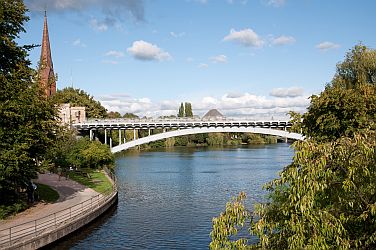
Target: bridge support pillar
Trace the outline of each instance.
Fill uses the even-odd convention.
[[[124,133],[123,142],[126,143],[126,130],[124,128]]]
[[[90,129],[90,136],[89,137],[91,142],[93,139],[93,131],[94,130]]]
[[[122,136],[122,130],[120,129],[118,130],[119,138],[119,145],[122,144],[121,138]]]
[[[112,140],[111,135],[109,139],[110,143],[110,148],[112,148]]]
[[[104,130],[105,133],[105,137],[104,135],[105,138],[104,137],[105,142],[105,145],[107,145],[107,129]]]
[[[151,129],[148,129],[148,136],[152,135],[151,134]]]
[[[136,129],[134,129],[133,132],[134,132],[133,135],[133,140],[136,140]]]
[[[288,141],[288,138],[286,136],[285,138],[285,143],[289,142]],[[287,127],[284,127],[284,131],[287,131]]]

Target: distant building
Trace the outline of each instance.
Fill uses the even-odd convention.
[[[208,111],[203,117],[203,119],[210,120],[220,120],[225,119],[225,115],[224,117],[217,109],[212,109]]]
[[[86,114],[85,107],[73,107],[69,104],[62,104],[59,111],[59,115],[62,124],[66,124],[70,125],[76,123],[82,123],[86,121]]]
[[[44,91],[46,96],[48,97],[56,93],[56,81],[54,72],[50,46],[48,28],[47,20],[47,16],[45,12],[44,21],[44,25],[42,41],[42,45],[40,61],[39,76],[39,82],[40,86]]]

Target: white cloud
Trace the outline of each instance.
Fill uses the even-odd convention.
[[[109,50],[111,51],[106,52],[105,55],[106,56],[118,58],[124,57],[124,53],[120,51],[113,50]]]
[[[247,29],[236,31],[235,29],[231,29],[229,34],[225,37],[224,37],[223,41],[234,41],[239,43],[244,46],[251,47],[262,47],[264,43],[264,41],[251,29]]]
[[[170,35],[175,38],[180,38],[185,36],[187,34],[184,32],[177,33],[173,32],[170,32]]]
[[[285,45],[292,44],[296,42],[296,39],[294,37],[290,36],[285,36],[283,35],[276,38],[273,38],[271,42],[273,46],[274,45]]]
[[[79,38],[77,39],[75,41],[74,40],[72,44],[73,46],[82,47],[86,47],[86,45],[87,44],[83,43]]]
[[[194,114],[202,116],[209,110],[215,108],[228,117],[245,117],[257,119],[266,118],[273,119],[283,118],[287,118],[286,115],[288,111],[304,112],[309,104],[308,96],[288,95],[279,98],[261,96],[248,93],[230,93],[225,94],[221,97],[210,96],[206,96],[198,100],[189,100],[192,104]],[[125,94],[116,94],[98,97],[104,107],[111,111],[117,111],[123,114],[127,112],[135,113],[139,116],[156,117],[164,115],[176,115],[181,102],[187,100],[163,100],[159,102],[155,102],[147,98],[133,98]]]
[[[302,96],[304,91],[303,88],[297,87],[293,87],[289,88],[274,88],[270,93],[271,96],[278,97],[295,97]]]
[[[162,49],[155,45],[144,41],[140,40],[138,41],[133,42],[132,47],[128,48],[127,51],[137,59],[145,61],[153,61],[151,60],[163,61],[168,60],[172,58],[169,53],[162,50]]]
[[[275,7],[279,7],[283,6],[286,2],[286,0],[268,0],[267,3],[267,5]]]
[[[227,61],[227,57],[224,55],[220,55],[212,57],[209,59],[214,63],[226,63]]]
[[[186,61],[190,63],[194,61],[194,58],[190,57],[189,57],[185,59],[187,60]]]
[[[316,48],[322,51],[326,51],[332,49],[336,49],[340,47],[340,45],[332,42],[326,41],[324,42],[322,42],[316,45]]]
[[[201,63],[197,66],[200,68],[204,69],[208,68],[209,65],[204,63]]]
[[[101,21],[96,20],[98,19],[92,18],[90,21],[90,25],[94,30],[98,31],[103,32],[108,30],[108,26],[105,22]]]

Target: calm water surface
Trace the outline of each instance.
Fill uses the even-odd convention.
[[[264,183],[275,178],[280,170],[292,160],[293,152],[289,144],[281,144],[249,147],[212,149],[202,148],[175,148],[170,150],[142,152],[128,152],[116,159],[116,172],[119,183],[119,201],[118,206],[105,216],[80,232],[53,247],[57,249],[207,249],[210,241],[211,222],[212,218],[224,210],[225,204],[232,196],[236,196],[241,191],[246,191],[248,196],[247,204],[251,209],[253,203],[264,200],[265,192],[261,190]]]

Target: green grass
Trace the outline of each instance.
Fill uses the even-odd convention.
[[[39,196],[39,200],[44,201],[50,203],[56,202],[59,198],[59,196],[58,192],[47,185],[38,183],[34,183],[37,185],[37,190],[36,190]]]
[[[88,187],[93,189],[98,192],[102,194],[107,194],[111,193],[112,189],[112,184],[110,181],[102,171],[95,170],[89,169],[90,170],[85,170],[85,172],[90,174],[91,178],[89,178],[85,175],[83,175],[79,173],[74,172],[74,171],[69,173],[69,178]]]

